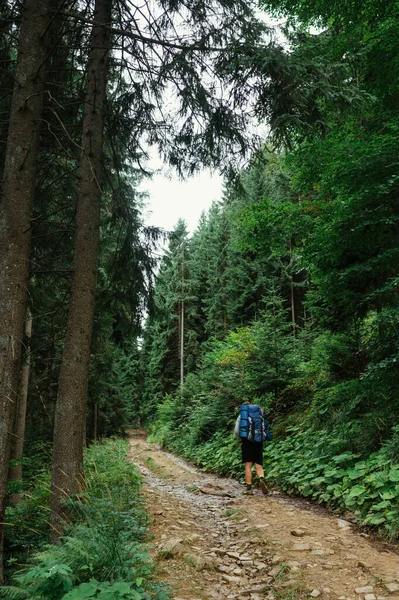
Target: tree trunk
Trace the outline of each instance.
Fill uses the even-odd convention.
[[[99,403],[95,402],[93,408],[93,439],[96,440],[98,439],[98,404]]]
[[[296,337],[296,323],[295,300],[295,296],[294,283],[293,274],[291,271],[290,280],[290,291],[291,313],[291,319],[292,325],[291,325],[293,336]],[[289,243],[290,259],[291,269],[292,267],[292,257],[293,253],[292,248],[292,241],[291,238]]]
[[[60,372],[59,385],[55,414],[52,473],[52,538],[57,539],[62,532],[62,520],[65,515],[62,505],[63,498],[81,491],[84,487],[83,452],[86,423],[87,391],[98,262],[102,159],[102,153],[108,60],[110,41],[110,29],[101,25],[110,24],[112,0],[95,0],[95,23],[91,35],[91,45],[87,71],[87,82],[83,123],[82,148],[80,165],[74,249],[74,270],[63,359]]]
[[[294,337],[296,337],[296,322],[295,303],[295,299],[294,288],[293,277],[291,274],[290,281],[290,290],[291,306],[291,310],[292,332]]]
[[[11,108],[4,168],[2,201],[0,209],[0,481],[0,582],[3,581],[2,556],[3,540],[3,527],[11,434],[17,397],[21,343],[23,335],[29,273],[29,258],[31,237],[30,224],[33,201],[41,116],[43,107],[44,80],[43,69],[47,54],[47,29],[49,21],[50,0],[25,0],[23,8],[14,88]]]
[[[180,387],[182,393],[184,384],[184,302],[182,299],[181,303],[180,326]]]
[[[28,307],[25,324],[24,349],[25,359],[21,371],[21,379],[20,383],[19,396],[17,400],[17,405],[13,438],[11,452],[11,458],[19,460],[22,459],[23,454],[25,431],[28,391],[30,370],[30,348],[32,332],[32,313]],[[20,463],[13,467],[10,471],[9,477],[10,481],[18,481],[22,479],[22,464]],[[19,495],[13,495],[10,499],[10,504],[14,505],[18,503],[21,499]]]

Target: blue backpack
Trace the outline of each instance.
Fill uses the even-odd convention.
[[[264,416],[264,411],[257,405],[251,404],[240,405],[240,424],[239,435],[241,439],[245,439],[249,441],[258,442],[262,443],[271,440],[272,436],[267,419]]]

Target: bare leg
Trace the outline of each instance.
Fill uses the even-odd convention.
[[[262,466],[256,463],[255,464],[255,468],[256,474],[260,479],[260,477],[264,477],[264,470]]]
[[[246,484],[251,484],[252,482],[252,464],[254,463],[249,462],[245,462],[245,478]]]

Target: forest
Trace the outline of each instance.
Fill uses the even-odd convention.
[[[305,497],[339,512],[396,544],[399,536],[399,103],[399,2],[395,0],[259,0],[144,0],[0,0],[0,163],[2,187],[0,213],[0,585],[0,597],[19,599],[125,598],[135,600],[170,598],[167,589],[157,581],[145,547],[146,516],[140,496],[140,475],[127,460],[127,430],[142,426],[158,444],[206,471],[240,479],[242,467],[233,430],[240,404],[247,400],[265,407],[274,437],[265,447],[265,479],[287,494]],[[181,218],[171,233],[145,224],[146,196],[139,189],[151,175],[148,159],[153,148],[180,178],[210,166],[224,174],[224,193],[201,218],[192,235]],[[281,24],[278,30],[267,23],[270,16]]]

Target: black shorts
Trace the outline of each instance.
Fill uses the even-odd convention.
[[[248,462],[257,464],[263,466],[263,444],[258,442],[253,442],[246,440],[242,440],[241,444],[242,444],[241,448],[242,452],[242,462],[244,463]]]

